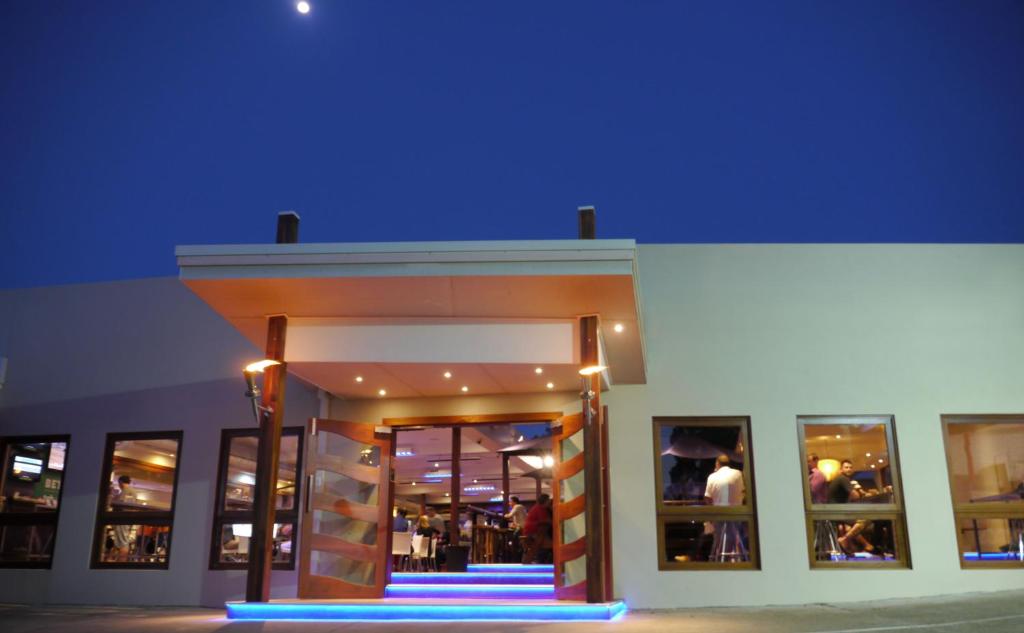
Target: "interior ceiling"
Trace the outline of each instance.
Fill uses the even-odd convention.
[[[876,424],[855,425],[809,424],[804,427],[807,452],[817,454],[820,459],[851,460],[856,471],[867,471],[889,466],[889,452],[883,426]]]
[[[645,380],[643,348],[632,275],[493,275],[489,276],[333,277],[186,279],[182,281],[261,350],[265,344],[267,315],[285,314],[293,318],[348,318],[374,323],[509,321],[529,319],[574,319],[582,315],[597,314],[601,318],[603,342],[613,384],[643,384]],[[289,371],[335,394],[355,398],[377,397],[378,388],[386,389],[389,397],[458,395],[463,384],[470,386],[470,393],[487,394],[546,392],[548,382],[555,382],[554,390],[578,388],[574,367],[546,367],[546,380],[531,375],[534,365],[474,364],[457,368],[467,382],[437,382],[445,370],[456,370],[432,363],[388,364],[300,363],[289,363]],[[354,383],[355,375],[364,375],[364,383]],[[613,324],[622,324],[621,332],[614,332]]]
[[[411,450],[414,455],[396,458],[396,494],[418,502],[419,495],[427,494],[429,503],[444,502],[444,495],[452,489],[450,476],[431,481],[430,473],[450,474],[452,429],[433,427],[413,430],[394,429],[396,445],[399,450]],[[486,504],[490,498],[502,494],[502,459],[496,450],[516,443],[521,425],[478,425],[462,427],[460,468],[462,473],[461,501],[466,504]],[[522,477],[523,473],[532,471],[533,467],[516,456],[510,460],[511,494],[521,493],[533,499],[536,484],[534,479]],[[493,490],[465,491],[466,486],[493,486]],[[549,482],[545,482],[544,489],[549,490]]]

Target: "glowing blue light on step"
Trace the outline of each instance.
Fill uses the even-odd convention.
[[[389,621],[403,620],[418,621],[565,621],[608,620],[615,619],[626,611],[626,603],[588,604],[575,603],[538,605],[520,604],[482,604],[478,605],[450,604],[396,604],[384,600],[374,603],[226,603],[228,618],[238,620],[310,620]]]
[[[553,584],[553,573],[538,573],[534,572],[516,573],[467,572],[465,573],[449,572],[414,573],[406,572],[396,572],[391,575],[392,584]]]
[[[402,584],[404,585],[388,585],[386,592],[387,597],[402,598],[465,598],[550,599],[554,599],[554,585],[488,585],[454,584],[442,585]]]
[[[506,564],[468,564],[468,572],[498,573],[496,572],[515,573],[525,573],[532,572],[537,573],[542,572],[553,573],[555,567],[551,564],[521,564],[510,563]]]

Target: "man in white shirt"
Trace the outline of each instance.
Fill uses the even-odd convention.
[[[715,470],[707,479],[704,500],[705,504],[719,506],[738,506],[744,503],[745,489],[742,471],[731,468],[729,457],[723,454],[716,459]],[[747,547],[743,541],[744,526],[742,522],[730,521],[717,521],[706,525],[706,533],[712,533],[714,537],[711,556],[712,562],[744,561],[748,559]]]
[[[505,514],[505,518],[510,521],[510,527],[514,530],[521,531],[526,522],[527,510],[521,503],[520,499],[516,496],[512,496],[510,500],[512,503],[512,507],[509,512]]]
[[[721,455],[716,459],[715,470],[707,479],[705,495],[705,504],[710,505],[725,506],[742,505],[744,501],[744,485],[742,472],[731,467],[729,458],[725,455]]]

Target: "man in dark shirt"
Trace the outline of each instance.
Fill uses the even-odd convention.
[[[549,562],[551,546],[552,518],[550,507],[550,497],[546,494],[541,494],[532,508],[527,515],[522,532],[525,539],[523,560],[524,564],[539,562]]]
[[[851,461],[847,459],[842,461],[840,473],[830,482],[828,492],[828,503],[849,503],[857,501],[861,498],[861,493],[859,487],[855,486],[852,477],[854,473],[853,465]]]

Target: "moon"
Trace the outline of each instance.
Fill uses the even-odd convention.
[[[297,11],[302,14],[308,14],[311,9],[311,5],[306,0],[302,0],[296,3],[296,7]]]

